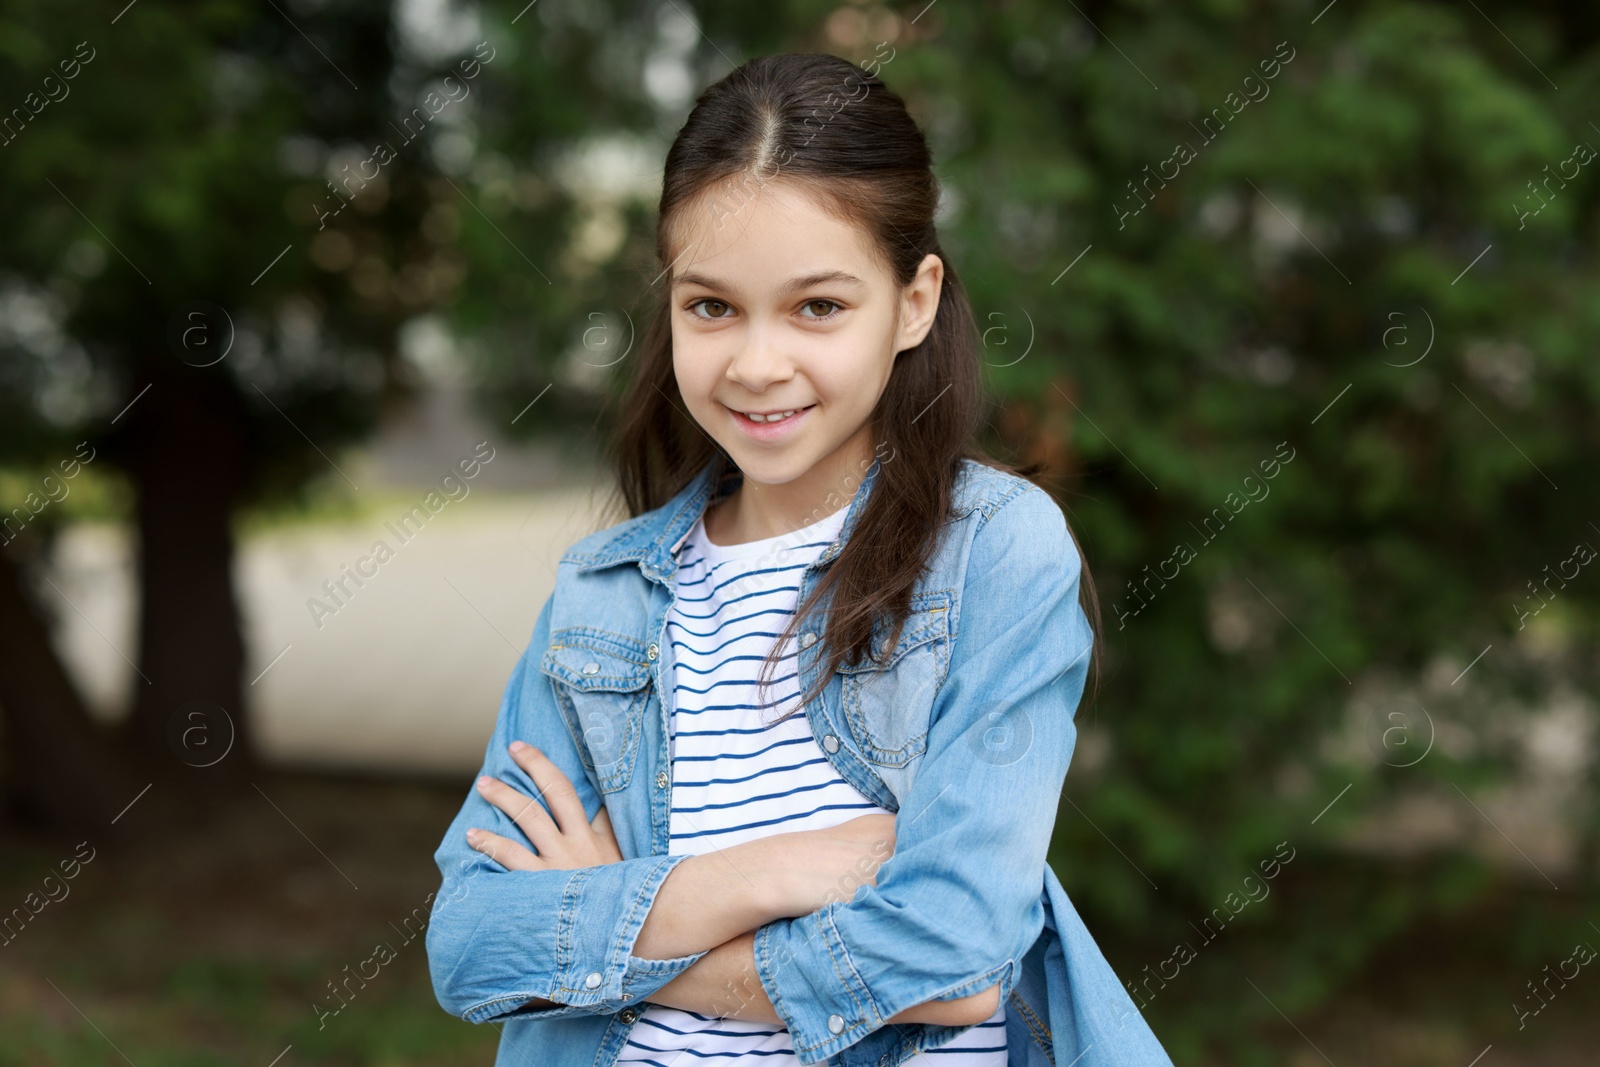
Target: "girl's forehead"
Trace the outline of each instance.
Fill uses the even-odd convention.
[[[820,198],[795,189],[769,185],[742,199],[733,201],[712,187],[683,204],[664,228],[671,286],[714,283],[713,288],[779,284],[787,287],[806,277],[818,282],[824,274],[834,275],[828,280],[844,284],[872,285],[880,281],[881,268],[869,233],[827,209]]]

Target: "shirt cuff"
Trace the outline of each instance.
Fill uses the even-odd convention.
[[[796,1057],[805,1064],[824,1060],[885,1025],[886,1019],[855,968],[833,922],[833,912],[844,904],[836,901],[806,916],[769,923],[759,928],[752,944],[756,972],[775,1010],[789,1030]]]
[[[632,861],[575,869],[563,889],[556,925],[557,957],[561,962],[548,989],[519,991],[492,998],[468,1008],[463,1017],[470,1022],[527,1017],[554,1018],[581,1012],[610,1015],[645,998],[692,966],[705,952],[663,960],[638,957],[631,952],[659,889],[674,867],[689,855],[658,856],[655,863]],[[506,1009],[535,997],[555,1001],[560,1007],[541,1009]],[[508,921],[507,929],[517,928],[517,923]]]
[[[1010,958],[988,973],[936,994],[920,995],[906,1004],[885,1006],[872,994],[853,961],[834,921],[834,911],[849,906],[849,902],[835,901],[811,915],[769,923],[759,928],[754,939],[753,950],[757,974],[779,1017],[788,1028],[797,1058],[803,1063],[814,1063],[832,1057],[886,1026],[890,1017],[912,1006],[931,1000],[957,1000],[999,985],[1002,1004],[1015,983],[1018,969]]]

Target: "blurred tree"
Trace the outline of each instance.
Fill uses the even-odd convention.
[[[6,716],[5,787],[13,803],[39,815],[69,815],[57,774],[93,731],[45,636],[47,615],[68,610],[55,593],[30,580],[58,514],[41,505],[57,467],[81,441],[127,477],[138,538],[138,673],[122,739],[149,772],[196,781],[182,763],[180,715],[187,706],[221,708],[238,732],[231,755],[205,774],[237,779],[253,760],[239,616],[233,584],[234,520],[245,505],[291,497],[331,467],[337,448],[371,431],[383,405],[409,388],[395,344],[398,325],[446,298],[460,279],[459,263],[428,214],[456,193],[440,177],[430,147],[455,122],[440,77],[473,48],[459,41],[453,55],[405,53],[393,5],[365,0],[314,6],[150,1],[66,20],[53,4],[22,0],[0,14],[0,186],[0,297],[8,311],[0,335],[0,462],[29,471],[18,499],[6,499],[0,585],[7,651],[0,659],[0,703]],[[98,815],[128,796],[92,774],[76,784]]]

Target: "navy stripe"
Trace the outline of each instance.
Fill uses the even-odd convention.
[[[749,631],[737,634],[721,644],[710,648],[699,648],[677,640],[673,640],[668,643],[675,648],[681,648],[693,655],[709,656],[741,640],[752,638],[771,638],[774,642],[781,635],[777,632],[759,631]]]
[[[701,731],[675,730],[675,737],[698,736],[715,736],[763,733],[772,728],[770,724],[766,726],[747,728],[731,728],[720,730],[709,730]]]
[[[767,658],[764,654],[733,655],[725,658],[721,662],[704,669],[695,668],[680,661],[674,663],[674,669],[698,675],[709,675],[729,664],[748,661],[760,664]],[[728,680],[754,685],[758,678],[753,676],[748,678],[742,678]],[[778,662],[798,656],[796,651],[776,657]],[[684,692],[703,693],[710,690],[699,690],[683,685]]]
[[[722,602],[722,607],[762,596],[767,596],[783,592],[783,590],[762,590],[736,597]],[[682,612],[675,603],[673,610],[679,613],[683,618],[701,621],[717,617],[716,613],[700,615]],[[793,607],[784,609],[786,613],[792,612]],[[704,601],[692,601],[698,603]]]
[[[630,1041],[630,1047],[639,1048],[654,1052],[683,1054],[705,1059],[747,1055],[752,1056],[794,1056],[792,1048],[787,1049],[760,1050],[750,1049],[733,1049],[716,1052],[702,1052],[690,1047],[679,1049],[659,1049]]]
[[[770,1036],[786,1032],[786,1028],[781,1027],[754,1031],[705,1029],[691,1031],[672,1027],[658,1021],[641,1016],[639,1023],[682,1036],[698,1034],[721,1036]],[[715,1018],[716,1022],[724,1022],[719,1018]],[[704,1019],[703,1015],[695,1018]]]
[[[741,760],[755,757],[780,747],[801,744],[814,743],[812,738],[792,738],[775,742],[761,749],[752,752],[739,754],[719,753],[706,756],[678,756],[675,762],[701,762],[723,760]]]
[[[764,800],[778,799],[820,789],[828,788],[840,783],[827,781],[798,787],[783,792],[762,794],[728,802],[708,804],[697,807],[682,807],[674,806],[673,812],[691,813],[723,808],[734,808]]]
[[[763,609],[747,615],[740,616],[726,620],[711,631],[703,633],[690,630],[674,618],[674,629],[689,636],[698,637],[708,637],[713,636],[727,626],[739,622],[765,615],[775,614],[786,617],[792,613],[792,609],[779,607]]]
[[[723,778],[711,779],[705,782],[685,782],[675,783],[675,787],[686,787],[703,786],[711,784],[736,784],[749,781],[777,771],[795,769],[827,762],[825,757],[818,757],[786,768],[771,768],[740,778]]]
[[[826,810],[852,810],[877,808],[873,803],[861,803],[822,805],[813,810],[782,817],[723,827],[712,830],[698,831],[674,836],[680,839],[687,839],[748,829],[759,826],[776,825],[788,822],[797,821]]]

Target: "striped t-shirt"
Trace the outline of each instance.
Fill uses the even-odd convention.
[[[674,658],[674,708],[669,722],[672,777],[670,853],[701,854],[772,834],[829,827],[867,814],[886,813],[836,772],[813,736],[803,711],[776,725],[768,725],[795,707],[800,693],[792,638],[758,699],[756,684],[765,658],[796,609],[801,572],[836,539],[847,508],[788,534],[729,546],[710,543],[699,520],[678,549],[677,597],[665,623]],[[677,1067],[718,1067],[744,1059],[767,1067],[798,1066],[786,1026],[716,1017],[650,1003],[640,1014],[615,1062]],[[1004,1003],[989,1020],[905,1062],[922,1067],[1004,1067],[1007,1058]]]

